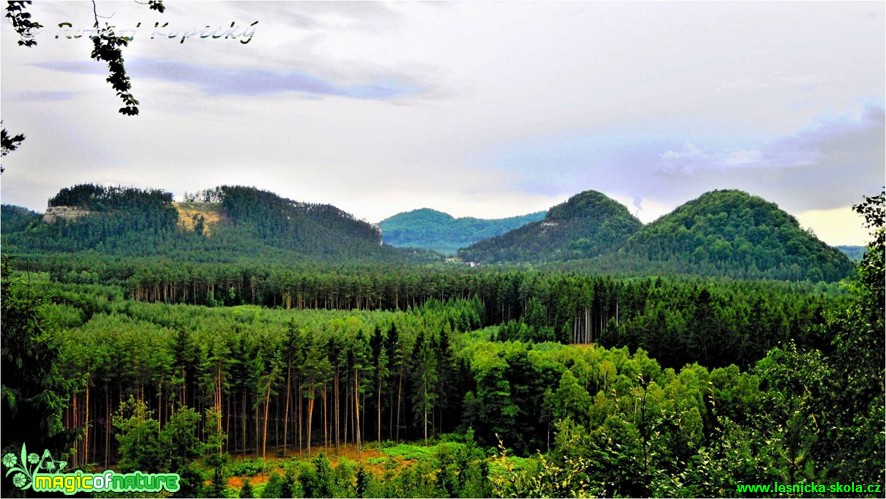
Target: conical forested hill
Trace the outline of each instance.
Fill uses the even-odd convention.
[[[629,239],[620,253],[620,257],[638,256],[651,261],[697,267],[703,273],[715,272],[720,274],[754,277],[762,276],[793,280],[832,281],[845,277],[852,270],[852,264],[845,255],[816,238],[814,234],[802,229],[796,219],[773,203],[739,190],[719,190],[707,193],[680,206],[671,213],[647,225]]]
[[[629,213],[627,208],[601,193],[594,191],[586,191],[574,196],[564,203],[551,208],[543,220],[531,223],[500,236],[480,241],[458,252],[464,261],[485,262],[536,262],[591,258],[618,250],[628,238],[642,227],[641,221]]]

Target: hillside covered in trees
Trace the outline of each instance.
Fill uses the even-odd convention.
[[[802,229],[797,220],[774,204],[740,190],[713,191],[680,206],[672,212],[645,226],[628,214],[626,208],[598,193],[583,193],[550,210],[545,219],[492,239],[481,241],[458,252],[465,260],[489,263],[543,263],[546,268],[621,274],[663,274],[725,276],[736,278],[836,281],[852,272],[852,264],[844,253],[827,245],[810,232]]]
[[[482,219],[471,217],[455,218],[448,214],[427,208],[423,208],[395,215],[379,222],[385,243],[398,247],[412,247],[429,249],[445,255],[455,254],[458,249],[468,246],[478,241],[500,235],[529,223],[544,219],[545,212],[541,212],[501,219]]]
[[[851,261],[856,262],[860,261],[864,255],[865,251],[865,247],[861,246],[853,245],[842,245],[834,247],[846,255]]]
[[[463,260],[487,263],[512,262],[535,262],[590,258],[616,251],[628,238],[642,227],[642,223],[621,204],[596,191],[586,191],[572,197],[564,203],[551,208],[543,220],[531,223],[503,235],[479,242],[459,251],[459,255]]]
[[[709,192],[676,208],[673,212],[645,226],[626,242],[620,255],[634,255],[666,264],[671,260],[685,264],[712,266],[727,272],[732,269],[753,274],[762,271],[776,278],[793,278],[834,281],[846,276],[853,266],[844,254],[820,241],[815,235],[801,228],[798,221],[775,204],[736,189]]]
[[[3,204],[0,208],[0,226],[4,235],[23,231],[30,225],[39,221],[42,219],[42,215],[26,208],[12,205]]]
[[[86,184],[63,189],[48,202],[48,213],[60,208],[68,208],[79,216],[59,216],[45,223],[36,215],[15,207],[3,207],[4,236],[12,254],[50,254],[94,251],[101,255],[121,257],[161,256],[191,261],[229,261],[260,256],[273,260],[328,259],[358,259],[384,261],[423,261],[434,256],[383,246],[378,229],[331,205],[301,203],[250,187],[223,186],[192,195],[185,204],[173,203],[172,195],[166,191],[90,185]],[[183,221],[183,213],[193,214]]]

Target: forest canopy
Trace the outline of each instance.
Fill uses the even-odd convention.
[[[335,262],[331,260],[177,259],[175,255],[212,254],[206,243],[233,244],[251,237],[283,252],[291,242],[281,235],[333,234],[360,247],[379,248],[360,222],[329,208],[302,205],[250,188],[222,188],[194,203],[219,203],[230,226],[206,236],[181,227],[175,206],[163,192],[84,186],[61,192],[52,202],[89,208],[90,216],[47,224],[31,211],[3,207],[4,222],[21,230],[11,234],[16,255],[4,244],[3,287],[3,427],[21,430],[3,434],[3,454],[40,446],[74,469],[179,473],[184,496],[497,496],[736,496],[743,484],[882,483],[884,463],[883,227],[884,195],[868,198],[856,208],[865,216],[873,238],[854,276],[838,284],[691,276],[619,276],[543,268],[405,265],[396,261]],[[138,258],[121,245],[115,253],[86,250],[91,241],[112,246],[126,242],[157,245]],[[710,227],[701,208],[691,218],[679,210],[675,219]],[[338,221],[313,234],[307,227],[328,216]],[[24,245],[37,234],[52,236],[35,248]],[[723,195],[743,206],[749,201],[739,192]],[[136,220],[144,230],[119,233]],[[8,475],[3,490],[15,490]]]

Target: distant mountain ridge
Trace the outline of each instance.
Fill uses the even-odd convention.
[[[642,224],[625,206],[597,191],[586,191],[575,195],[565,202],[551,208],[543,219],[497,237],[481,241],[459,251],[459,256],[464,260],[484,263],[560,261],[595,257],[618,250],[628,238],[641,228]]]
[[[430,249],[446,255],[455,254],[459,248],[463,248],[480,240],[496,236],[543,218],[546,212],[538,212],[525,215],[499,219],[483,219],[471,217],[456,218],[446,213],[427,208],[422,208],[395,215],[379,222],[384,242],[397,247],[410,247]]]
[[[861,261],[867,249],[863,246],[855,245],[839,245],[837,246],[833,246],[847,256],[850,260],[856,262]]]

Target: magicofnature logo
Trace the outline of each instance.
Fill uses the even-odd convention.
[[[116,473],[112,469],[96,474],[79,472],[62,473],[68,462],[53,459],[49,451],[45,449],[42,455],[27,452],[26,444],[22,443],[20,457],[10,452],[3,456],[2,463],[6,470],[5,477],[12,475],[13,486],[23,490],[32,490],[36,492],[59,492],[70,495],[80,492],[159,492],[163,490],[174,492],[178,491],[180,476],[174,473],[144,473],[137,471],[130,473]]]

